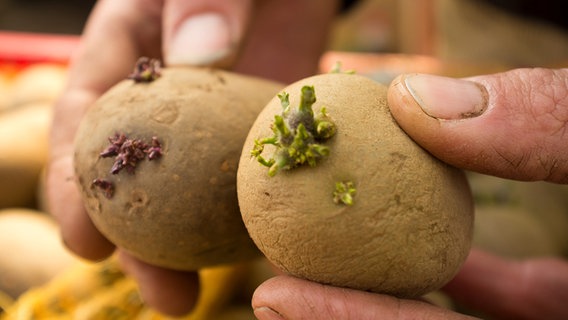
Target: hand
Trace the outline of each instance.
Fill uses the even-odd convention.
[[[500,74],[474,77],[462,80],[426,75],[403,75],[394,80],[389,89],[388,98],[392,114],[400,125],[415,141],[441,160],[460,168],[511,179],[524,180],[542,180],[559,183],[568,183],[568,75],[568,69],[557,70],[541,69],[520,69]],[[498,318],[525,319],[555,319],[568,318],[568,262],[560,259],[543,259],[513,262],[473,249],[461,271],[444,289],[455,300]],[[267,281],[257,289],[253,298],[253,307],[258,319],[404,319],[408,318],[459,319],[468,317],[420,301],[404,300],[388,296],[326,286],[286,276],[282,276]]]
[[[565,304],[568,294],[568,263],[559,259],[538,259],[521,262],[508,261],[499,257],[473,249],[460,272],[443,290],[458,302],[500,319],[565,319],[568,314]],[[471,319],[471,317],[438,307],[424,301],[400,299],[390,296],[328,286],[288,276],[279,276],[266,281],[255,292],[252,303],[256,315],[260,320],[295,319],[355,319],[359,320],[370,319]]]
[[[51,137],[50,163],[48,170],[48,194],[50,210],[61,226],[63,240],[71,250],[86,258],[97,260],[107,257],[116,249],[113,245],[98,232],[85,212],[74,178],[72,163],[74,135],[86,109],[104,92],[131,72],[140,55],[163,59],[167,65],[233,65],[235,71],[288,82],[316,73],[319,56],[325,47],[326,33],[338,6],[337,1],[321,0],[306,1],[300,0],[278,1],[226,0],[136,0],[128,1],[100,0],[95,7],[84,32],[81,44],[70,65],[68,86],[56,106]],[[179,315],[190,311],[196,299],[197,289],[196,273],[169,270],[146,264],[121,251],[120,257],[123,267],[138,280],[143,298],[151,306],[167,314]]]

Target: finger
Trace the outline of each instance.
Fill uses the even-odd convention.
[[[238,60],[235,66],[236,71],[280,81],[287,83],[316,74],[319,60],[328,43],[329,31],[339,9],[339,0],[290,0],[286,1],[274,0],[259,1],[247,34],[247,39],[243,46]]]
[[[233,66],[237,72],[288,82],[293,81],[317,72],[317,64],[327,42],[327,35],[338,8],[338,0],[315,0],[311,1],[295,0],[286,1],[272,0],[259,1],[245,0],[224,1],[220,0],[203,0],[195,1],[171,0],[165,2],[164,15],[164,44],[165,60],[167,65],[192,65]],[[252,8],[255,3],[254,13]]]
[[[110,254],[114,247],[97,231],[84,210],[75,184],[72,163],[73,141],[78,125],[86,110],[104,91],[127,75],[132,68],[136,59],[144,52],[151,53],[146,50],[148,46],[143,46],[140,41],[145,41],[159,43],[160,17],[161,9],[158,1],[121,1],[103,0],[98,2],[87,24],[81,43],[70,64],[68,85],[56,105],[50,138],[50,159],[47,182],[49,211],[57,220],[61,227],[63,240],[71,250],[83,257],[93,259],[100,259]]]
[[[356,319],[360,320],[367,319],[470,319],[469,317],[419,301],[398,299],[394,297],[347,289],[328,286],[288,276],[278,276],[267,281],[257,288],[253,296],[252,304],[255,314],[260,320],[292,319]]]
[[[72,155],[57,158],[52,161],[48,169],[47,183],[48,185],[47,192],[50,204],[50,212],[56,219],[60,228],[63,241],[68,249],[84,258],[95,261],[103,259],[111,254],[114,250],[114,245],[107,240],[96,228],[84,210],[81,197],[76,187],[73,177]]]
[[[120,250],[119,260],[122,268],[139,283],[141,295],[144,302],[153,308],[162,313],[174,316],[180,316],[186,314],[191,311],[196,302],[198,293],[198,278],[197,273],[172,270],[162,268],[147,264]]]
[[[458,274],[444,289],[453,299],[465,305],[500,319],[568,319],[568,309],[565,304],[568,299],[568,262],[552,258],[529,260],[522,262],[505,260],[497,256],[477,250],[472,250],[463,267]]]
[[[247,26],[252,6],[252,0],[196,0],[192,1],[180,0],[166,0],[164,5],[163,42],[164,59],[167,65],[221,65],[225,66],[231,63],[237,52]]]
[[[458,167],[501,177],[522,180],[542,180],[568,184],[568,148],[565,142],[568,134],[568,69],[518,69],[504,73],[459,80],[427,75],[403,75],[394,80],[388,91],[388,99],[392,114],[400,125],[415,141],[441,160]]]

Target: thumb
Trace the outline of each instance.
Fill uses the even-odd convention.
[[[388,91],[388,102],[393,115],[403,130],[419,144],[439,159],[460,168],[517,180],[543,180],[560,183],[568,183],[568,146],[565,142],[568,131],[568,69],[518,69],[498,74],[473,77],[465,79],[455,79],[423,74],[403,74],[393,81]]]
[[[193,1],[179,0],[165,0],[163,11],[163,49],[165,63],[169,65],[217,65],[226,66],[231,64],[239,46],[247,25],[252,5],[252,0],[197,0]]]
[[[330,319],[355,319],[359,320],[370,319],[470,319],[471,318],[446,309],[443,309],[422,301],[400,299],[390,296],[343,288],[329,286],[288,276],[278,276],[268,280],[259,286],[253,295],[252,304],[255,315],[259,320]]]

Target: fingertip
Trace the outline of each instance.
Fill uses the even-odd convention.
[[[93,261],[100,261],[109,257],[115,250],[115,246],[96,229],[88,217],[85,219],[81,216],[74,222],[72,227],[68,227],[63,223],[61,223],[61,235],[64,245],[73,253],[85,259]]]
[[[261,308],[266,307],[270,305],[274,294],[281,293],[284,287],[286,286],[282,279],[283,276],[276,276],[265,281],[254,291],[253,296],[251,302],[253,309]]]
[[[299,316],[305,316],[303,308],[305,306],[298,302],[306,302],[304,295],[306,290],[311,290],[312,284],[317,286],[318,284],[300,280],[294,277],[283,275],[271,278],[262,283],[255,291],[252,298],[251,304],[255,314],[260,320],[269,320],[292,319]],[[313,291],[314,296],[318,294],[318,291]]]
[[[389,104],[390,109],[393,110],[393,107],[396,108],[399,106],[404,92],[401,92],[402,88],[401,89],[402,80],[404,76],[404,74],[400,74],[393,79],[388,87],[388,91],[387,96]]]
[[[189,1],[177,0],[166,2],[164,9],[164,40],[163,44],[164,58],[167,65],[183,65],[228,67],[232,65],[235,59],[247,26],[252,4],[251,0],[219,1],[215,0],[207,1]]]
[[[251,303],[254,311],[267,319],[280,319],[277,317],[288,319],[294,319],[303,316],[308,316],[307,312],[312,312],[315,310],[304,310],[306,302],[307,304],[319,306],[320,302],[311,301],[315,298],[324,298],[321,294],[321,289],[322,285],[314,282],[305,281],[292,276],[284,275],[280,275],[271,278],[262,283],[254,292]]]
[[[199,280],[196,272],[190,272],[167,269],[148,264],[138,259],[123,251],[119,251],[119,261],[122,268],[137,281],[142,299],[149,306],[161,313],[172,316],[182,316],[187,314],[192,311],[197,301],[198,296]]]
[[[427,74],[402,74],[392,81],[387,94],[388,103],[392,114],[405,131],[422,142],[426,139],[422,136],[430,133],[437,134],[436,128],[443,128],[442,124],[478,117],[486,111],[488,106],[488,93],[484,86],[476,82]]]
[[[62,241],[67,248],[72,252],[81,257],[90,260],[97,261],[105,259],[113,253],[115,248],[113,244],[100,233],[89,217],[83,206],[82,199],[73,179],[72,164],[71,156],[63,157],[53,160],[50,164],[47,178],[48,210],[58,223],[60,230]]]
[[[184,65],[207,66],[218,66],[222,67],[230,66],[234,60],[235,42],[238,42],[231,33],[230,27],[227,18],[217,13],[201,13],[187,19],[178,27],[176,32],[166,49],[165,61],[168,66]]]
[[[268,307],[260,307],[255,309],[254,310],[254,315],[260,320],[284,320],[284,318],[279,313],[272,309]]]
[[[404,82],[408,74],[401,74],[394,79],[388,87],[387,96],[387,100],[390,112],[396,120],[399,125],[409,134],[412,136],[412,133],[417,132],[427,133],[429,131],[419,128],[428,126],[437,120],[426,115],[423,111],[420,106],[411,94]]]

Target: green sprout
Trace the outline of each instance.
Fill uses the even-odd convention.
[[[344,204],[349,206],[353,205],[353,198],[356,193],[356,189],[354,185],[350,180],[345,182],[336,182],[335,187],[333,194],[333,199],[334,203],[339,204]]]
[[[356,72],[355,70],[351,69],[347,70],[343,70],[342,68],[342,64],[340,61],[336,61],[333,65],[329,72],[330,73],[336,73],[351,74],[355,74]]]
[[[307,164],[313,167],[321,159],[329,155],[330,151],[328,147],[321,144],[335,135],[336,129],[335,125],[328,115],[326,109],[322,108],[319,114],[315,116],[312,107],[316,100],[314,86],[304,86],[301,90],[300,104],[294,109],[290,107],[289,93],[283,92],[278,95],[282,108],[282,113],[275,116],[272,126],[273,136],[256,140],[251,154],[261,164],[269,168],[268,174],[273,177],[278,171],[291,169]],[[272,158],[266,159],[261,155],[265,145],[273,145],[276,149]]]

